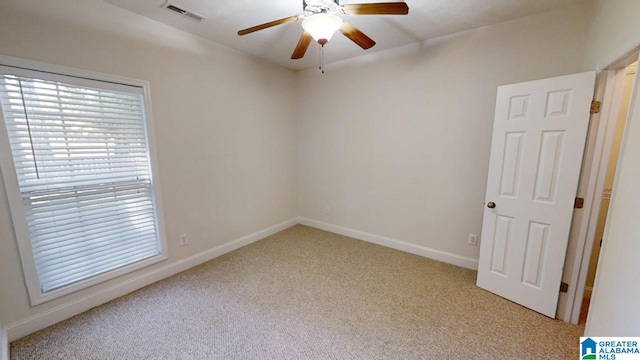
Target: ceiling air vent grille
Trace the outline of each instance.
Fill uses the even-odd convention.
[[[174,5],[168,4],[165,8],[169,10],[171,10],[180,14],[185,14],[187,11],[178,7]]]
[[[166,2],[161,6],[164,8],[184,17],[194,21],[199,22],[203,21],[205,19],[204,17],[177,5],[167,2]]]

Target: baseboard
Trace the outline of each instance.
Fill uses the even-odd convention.
[[[301,224],[322,230],[350,237],[413,254],[462,267],[474,270],[478,270],[478,259],[475,259],[417,245],[398,240],[339,226],[310,219],[301,217],[297,221]]]
[[[478,260],[389,238],[335,225],[305,218],[300,217],[289,220],[181,260],[164,266],[111,287],[48,310],[7,326],[2,331],[3,340],[2,356],[8,356],[8,343],[76,315],[148,285],[193,267],[217,257],[267,237],[299,223],[308,226],[361,240],[470,269],[477,270],[478,266]]]
[[[48,310],[7,326],[5,330],[8,342],[15,340],[64,320],[136,290],[205,262],[222,255],[262,239],[297,224],[299,218],[294,218],[289,220],[232,241],[184,259],[164,266],[101,291]]]

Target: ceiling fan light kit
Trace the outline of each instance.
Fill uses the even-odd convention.
[[[330,40],[334,33],[342,26],[343,20],[335,15],[322,13],[320,14],[316,14],[306,18],[302,22],[302,28],[312,36],[314,40],[322,45]]]
[[[304,14],[289,17],[273,21],[238,31],[238,35],[242,36],[250,33],[286,23],[304,19],[302,23],[303,33],[290,59],[299,59],[303,57],[307,50],[312,38],[323,47],[331,38],[336,31],[340,31],[344,35],[365,50],[374,46],[375,42],[354,26],[336,15],[407,15],[409,10],[407,3],[401,2],[350,4],[340,5],[338,0],[303,0],[303,8]]]

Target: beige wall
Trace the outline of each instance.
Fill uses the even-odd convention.
[[[640,297],[640,283],[637,278],[640,273],[640,223],[638,219],[637,205],[640,201],[640,129],[640,95],[638,78],[636,80],[635,89],[631,99],[630,112],[625,131],[614,186],[598,267],[585,333],[586,336],[638,336],[640,332],[640,315],[637,304]],[[606,66],[640,45],[640,28],[638,24],[638,14],[640,14],[640,2],[635,0],[595,0],[593,21],[590,26],[589,43],[585,62],[588,67]]]
[[[607,67],[624,55],[640,45],[640,30],[638,24],[638,14],[640,14],[640,1],[634,0],[593,0],[592,17],[589,26],[588,38],[589,40],[589,46],[586,52],[584,62],[587,69],[602,69]]]
[[[294,99],[295,77],[293,72],[258,60],[98,1],[58,0],[54,2],[35,0],[13,1],[12,9],[0,8],[0,54],[145,80],[151,84],[152,108],[169,249],[169,261],[35,307],[30,307],[22,273],[4,187],[0,183],[0,318],[5,327],[92,295],[137,276],[295,217],[293,196],[294,176]],[[182,233],[189,235],[189,246],[177,247],[177,236]],[[47,12],[47,19],[31,10]],[[66,13],[75,15],[76,20],[66,18]]]
[[[297,138],[298,144],[298,211],[303,217],[394,239],[457,256],[478,259],[479,248],[467,244],[468,233],[480,234],[496,93],[496,87],[500,85],[581,72],[584,52],[584,35],[587,31],[588,5],[579,5],[474,30],[447,38],[363,57],[346,63],[326,66],[327,72],[322,76],[315,68],[297,73],[299,101]],[[332,210],[330,215],[325,214],[327,205]]]

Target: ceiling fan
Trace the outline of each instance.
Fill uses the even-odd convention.
[[[303,0],[304,14],[291,16],[238,31],[239,36],[248,34],[275,26],[303,19],[302,24],[303,32],[292,54],[291,59],[301,59],[307,51],[312,38],[322,46],[328,42],[336,31],[340,31],[344,35],[365,50],[374,46],[375,42],[361,31],[337,15],[407,15],[409,10],[407,3],[401,2],[368,3],[358,4],[348,4],[340,5],[339,0]]]

